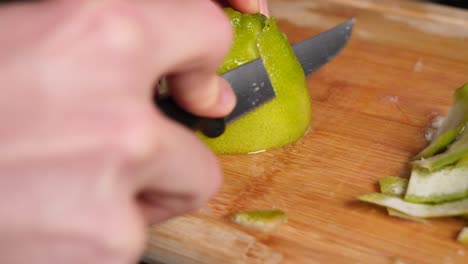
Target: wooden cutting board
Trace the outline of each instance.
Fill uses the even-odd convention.
[[[147,260],[171,263],[280,263],[320,263],[435,263],[468,263],[468,247],[455,242],[457,233],[466,223],[457,219],[431,220],[424,224],[388,217],[385,210],[356,201],[356,196],[378,190],[377,183],[380,178],[387,175],[408,176],[409,170],[406,162],[425,145],[424,130],[436,114],[445,114],[452,101],[452,92],[468,80],[468,12],[419,2],[392,0],[270,0],[272,15],[278,18],[280,26],[293,44],[336,25],[352,17],[356,18],[355,30],[348,46],[339,56],[308,79],[312,96],[314,116],[313,130],[294,145],[260,154],[220,157],[225,173],[225,182],[221,191],[207,207],[195,215],[182,217],[150,230],[151,237],[146,255]],[[253,232],[232,225],[223,220],[226,215],[239,211],[278,208],[287,212],[290,222],[271,234]]]

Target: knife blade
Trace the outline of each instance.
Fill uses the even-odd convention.
[[[237,102],[235,108],[229,115],[224,118],[209,118],[193,115],[177,105],[170,96],[166,97],[159,97],[155,98],[155,102],[162,112],[172,119],[192,129],[199,130],[208,137],[218,137],[224,133],[226,125],[234,121],[264,104],[276,97],[273,87],[269,79],[268,74],[263,64],[263,60],[260,58],[220,75],[229,82],[237,98]],[[351,35],[355,20],[353,18],[331,29],[291,46],[302,67],[306,77],[314,72],[334,58],[346,45]]]
[[[306,77],[313,73],[332,59],[343,49],[350,38],[355,21],[355,19],[353,18],[331,29],[292,46],[293,50],[303,69]]]

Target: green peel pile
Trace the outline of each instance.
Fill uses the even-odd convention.
[[[380,193],[372,193],[359,196],[359,200],[379,205],[387,208],[389,215],[417,221],[425,221],[424,218],[459,217],[468,218],[468,83],[455,92],[454,98],[455,102],[450,108],[447,116],[435,133],[431,143],[411,161],[412,169],[409,180],[404,178],[396,177],[385,177],[380,180]],[[460,233],[457,241],[468,244],[468,228],[464,228]]]

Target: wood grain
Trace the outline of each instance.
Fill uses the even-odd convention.
[[[149,249],[144,257],[144,261],[148,263],[175,263],[179,264],[206,263],[215,263],[238,264],[244,263],[261,264],[276,264],[280,263],[282,259],[282,255],[260,242],[253,236],[239,230],[222,221],[199,215],[194,215],[177,218],[167,222],[156,228],[150,230],[148,244]]]
[[[355,196],[377,190],[376,182],[385,175],[408,176],[406,161],[426,144],[423,136],[425,128],[436,114],[444,114],[451,103],[452,92],[468,80],[468,11],[409,1],[351,0],[270,0],[272,14],[278,18],[279,25],[293,43],[332,27],[352,17],[357,19],[356,27],[349,44],[339,56],[308,79],[312,95],[314,118],[312,131],[295,144],[261,154],[220,157],[225,173],[225,182],[221,191],[204,211],[204,215],[216,223],[232,212],[249,210],[277,208],[287,211],[290,221],[273,234],[248,233],[258,242],[283,255],[283,263],[394,263],[397,259],[407,263],[468,263],[468,248],[455,242],[456,233],[467,223],[456,219],[432,220],[427,223],[417,223],[389,217],[384,210],[356,201]],[[215,246],[229,250],[229,243],[218,240]],[[196,237],[199,231],[194,227],[185,232]],[[186,248],[204,244],[191,241]],[[222,263],[206,261],[192,263]],[[179,246],[179,251],[185,251],[184,246]],[[237,258],[226,255],[227,260]],[[173,225],[174,232],[179,225]]]

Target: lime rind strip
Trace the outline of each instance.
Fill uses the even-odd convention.
[[[428,146],[420,153],[413,159],[418,159],[431,157],[439,152],[444,149],[455,140],[462,130],[464,126],[459,126],[458,128],[447,131],[438,137]]]
[[[401,198],[389,195],[378,193],[370,193],[358,197],[359,200],[375,204],[393,209],[403,213],[414,217],[427,218],[446,217],[453,216],[468,215],[468,198],[440,204],[423,204],[411,203],[406,201]]]
[[[391,176],[387,176],[382,178],[381,178],[379,182],[381,191],[382,194],[395,196],[399,197],[403,197],[407,188],[408,183],[408,179],[399,177]],[[387,208],[388,215],[402,219],[420,222],[426,222],[424,219],[416,217],[411,216],[391,208]]]
[[[464,227],[460,232],[457,237],[457,241],[464,244],[468,244],[468,227]]]
[[[275,229],[279,226],[287,222],[287,217],[286,213],[280,210],[263,210],[259,211],[253,211],[236,213],[230,217],[231,221],[248,228],[264,231],[271,231]]]
[[[428,158],[438,153],[444,149],[455,140],[462,130],[465,124],[468,120],[468,83],[457,89],[454,95],[454,99],[455,103],[450,108],[447,116],[444,120],[441,126],[438,130],[433,140],[429,146],[428,146],[414,158],[415,160]]]
[[[459,160],[456,165],[456,166],[460,167],[458,166],[464,166],[468,165],[468,155],[466,155],[466,156]]]
[[[468,165],[448,167],[438,171],[431,172],[423,170],[417,168],[413,169],[411,175],[404,199],[409,202],[418,203],[439,203],[461,199],[468,197]]]
[[[448,149],[444,152],[426,159],[421,159],[413,162],[412,164],[418,167],[427,169],[431,171],[442,169],[443,167],[451,165],[456,163],[463,158],[468,155],[468,128],[463,130],[463,131],[457,140],[448,147]]]
[[[422,223],[426,223],[428,221],[423,218],[411,216],[407,214],[401,212],[391,208],[387,208],[387,212],[389,216],[396,217],[401,219],[413,221]]]
[[[399,177],[391,176],[387,176],[382,178],[381,178],[379,182],[380,188],[381,193],[388,195],[391,195],[401,197],[404,195],[408,185],[408,179]]]

